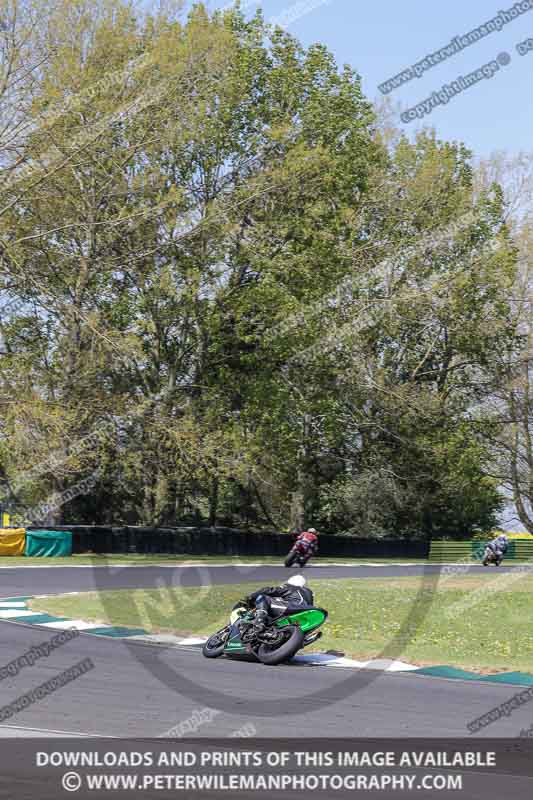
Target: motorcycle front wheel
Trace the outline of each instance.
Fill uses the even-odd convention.
[[[295,560],[296,560],[297,554],[295,551],[291,550],[287,556],[284,563],[285,563],[285,567],[291,567]]]
[[[202,650],[203,655],[207,658],[217,658],[223,654],[226,645],[227,635],[229,631],[229,627],[226,627],[211,636],[203,645]]]
[[[276,665],[291,658],[303,645],[304,635],[301,629],[298,625],[288,625],[279,629],[284,637],[284,641],[279,645],[274,647],[271,645],[261,644],[256,652],[258,658],[264,665]]]

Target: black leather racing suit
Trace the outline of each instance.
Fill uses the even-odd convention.
[[[293,586],[289,584],[285,584],[275,587],[264,587],[249,595],[245,599],[246,605],[250,608],[254,608],[258,611],[266,612],[268,617],[274,619],[286,613],[295,610],[299,610],[306,607],[313,606],[314,602],[313,592],[307,586],[299,587]]]

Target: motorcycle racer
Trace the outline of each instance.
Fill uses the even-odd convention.
[[[508,548],[508,539],[505,534],[501,534],[486,545],[485,554],[482,565],[487,566],[490,555],[492,554],[497,564],[501,562]]]
[[[254,626],[257,630],[264,630],[270,620],[282,615],[291,610],[302,610],[302,608],[314,605],[314,594],[306,585],[306,578],[301,575],[294,575],[288,579],[286,583],[273,587],[264,587],[252,593],[245,598],[237,606],[249,609],[255,609]]]
[[[296,538],[295,544],[300,543],[306,547],[312,550],[312,554],[314,555],[318,549],[318,534],[315,528],[311,528],[298,534]]]

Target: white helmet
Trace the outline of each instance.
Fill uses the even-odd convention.
[[[301,587],[306,586],[306,578],[302,575],[294,575],[287,580],[287,584],[292,586]]]

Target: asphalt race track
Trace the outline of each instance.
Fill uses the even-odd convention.
[[[81,634],[43,659],[0,682],[0,705],[4,705],[85,658],[92,658],[94,669],[0,724],[1,736],[67,734],[132,737],[162,736],[206,706],[218,710],[194,734],[207,737],[229,736],[247,724],[253,724],[256,737],[421,736],[425,737],[468,736],[467,723],[512,697],[520,687],[353,669],[288,665],[273,667],[225,659],[205,660],[198,649],[170,647]],[[254,582],[257,586],[279,582],[289,571],[275,567],[181,567],[80,567],[0,568],[1,598],[102,589],[161,586],[161,582],[183,585]],[[51,631],[22,623],[0,622],[1,667],[51,637]],[[308,578],[368,577],[429,574],[436,577],[440,567],[319,567],[306,570]],[[533,723],[533,707],[525,704],[505,718],[483,729],[477,736],[514,737]]]
[[[206,565],[186,567],[166,566],[132,566],[20,567],[0,568],[0,596],[5,597],[85,591],[158,587],[162,582],[182,586],[191,586],[219,584],[255,583],[259,586],[275,585],[300,569],[271,566],[256,567],[244,564],[237,566],[210,566]],[[322,566],[306,568],[304,572],[308,580],[344,578],[431,576],[436,581],[442,569],[439,565],[392,566]],[[513,571],[513,567],[487,568],[474,565],[468,567],[468,574],[486,574],[488,569],[497,574]],[[533,565],[521,569],[533,570]]]

